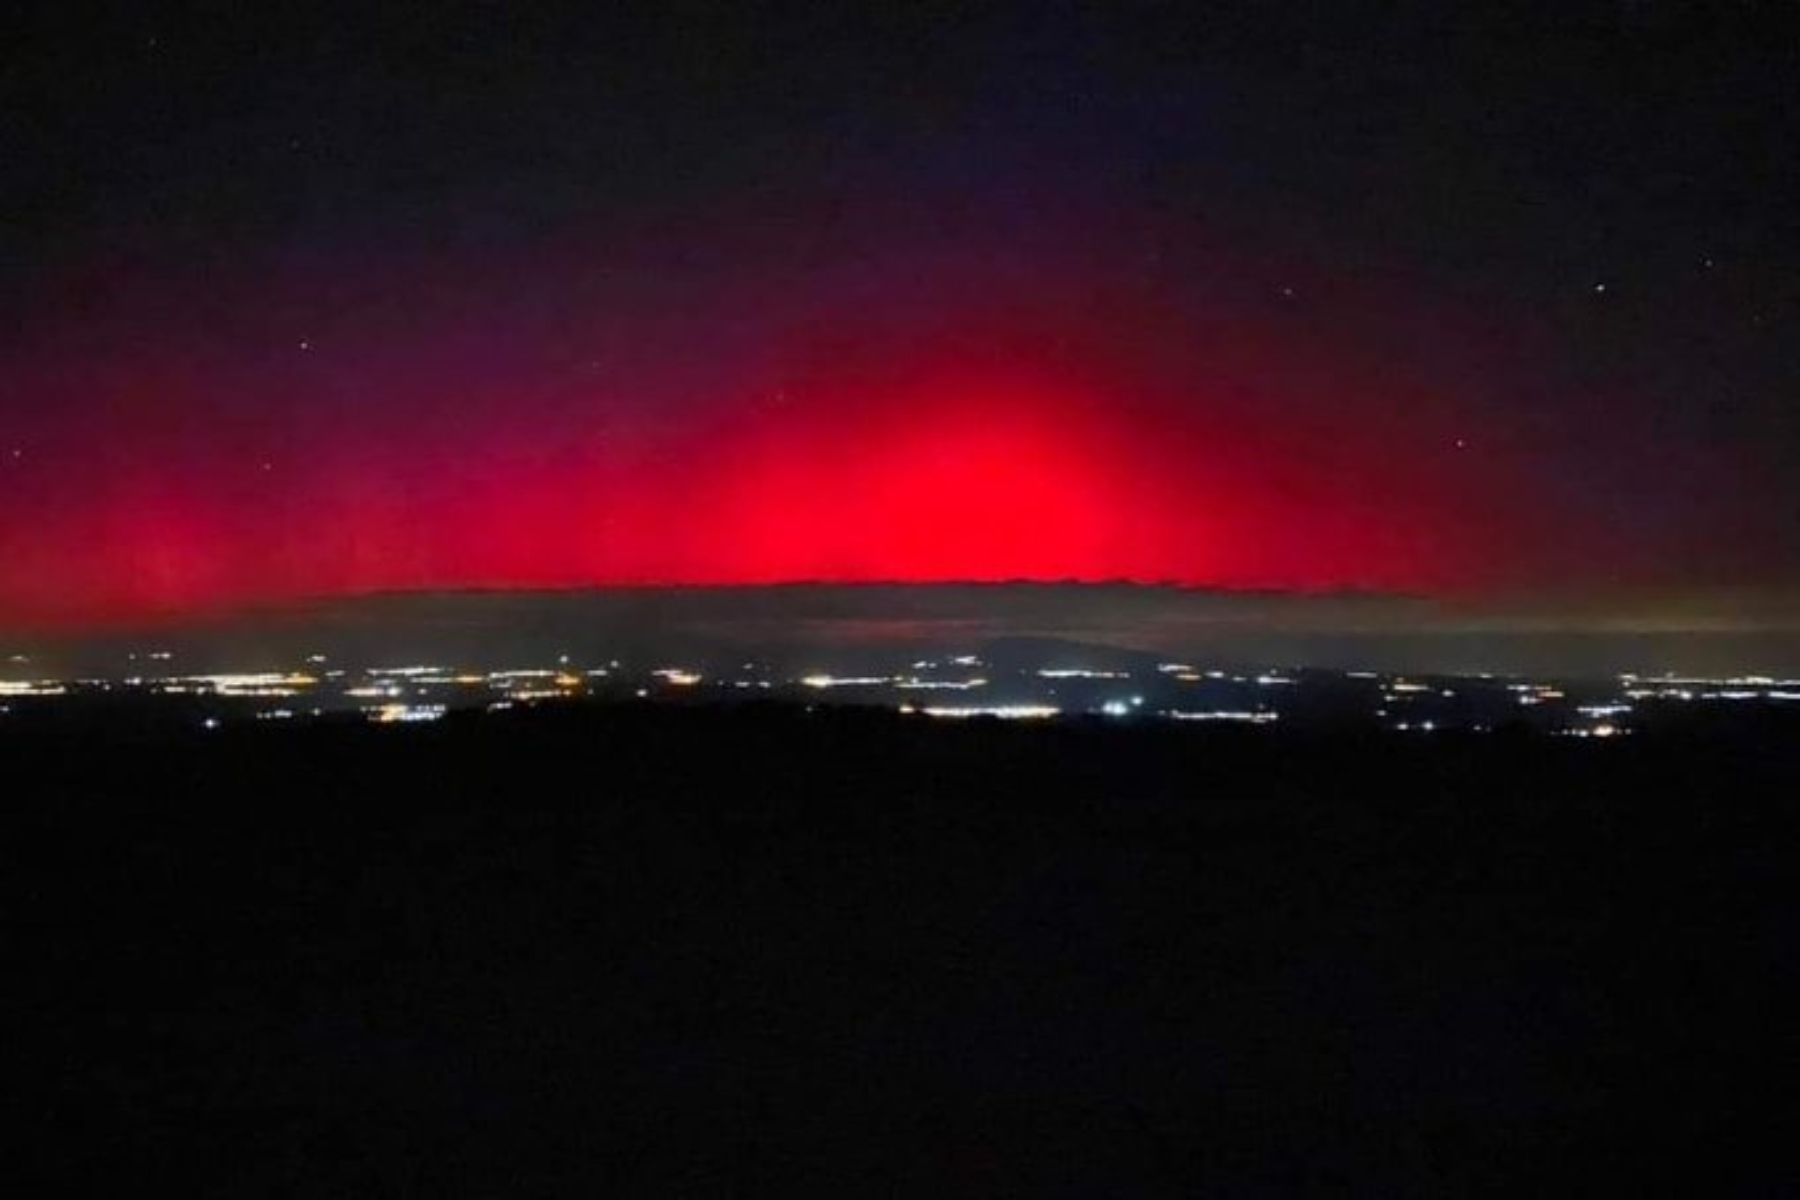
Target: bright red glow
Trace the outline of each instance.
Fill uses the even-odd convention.
[[[899,318],[840,312],[827,288],[741,332],[758,299],[744,285],[719,284],[700,316],[576,305],[532,318],[454,298],[510,293],[479,276],[411,283],[439,309],[396,316],[387,301],[333,281],[312,311],[293,316],[299,301],[185,292],[123,302],[116,330],[57,324],[7,379],[35,408],[0,448],[0,626],[83,627],[371,590],[677,583],[1124,579],[1238,587],[1457,591],[1599,573],[1609,580],[1644,571],[1659,547],[1584,511],[1582,470],[1541,470],[1543,447],[1488,435],[1482,407],[1396,357],[1309,334],[1282,315],[1248,318],[1166,313],[1141,298],[1053,307],[975,285],[846,290],[895,298]],[[1081,276],[1054,275],[1024,286],[1083,296]]]
[[[1359,528],[1367,506],[1320,498],[1299,463],[1284,465],[1240,433],[1218,438],[1110,415],[1099,398],[1038,383],[948,377],[849,402],[828,395],[801,406],[737,411],[623,448],[576,444],[562,457],[529,452],[504,425],[440,442],[428,436],[392,447],[324,444],[273,463],[128,468],[79,484],[66,504],[47,504],[37,525],[9,524],[4,605],[14,615],[49,623],[194,610],[285,597],[392,588],[826,580],[1169,579],[1200,583],[1319,585],[1373,578],[1417,584],[1423,575],[1373,527]]]

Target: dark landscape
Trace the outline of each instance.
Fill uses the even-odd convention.
[[[358,721],[157,733],[82,725],[4,731],[6,906],[20,935],[6,954],[14,1177],[54,1181],[56,1194],[101,1193],[119,1182],[186,1195],[883,1195],[1517,1195],[1588,1185],[1645,1194],[1677,1167],[1705,1161],[1716,1194],[1779,1195],[1752,1153],[1791,1119],[1788,1018],[1798,999],[1794,721],[1781,713],[1600,743],[1514,733],[1434,737],[1059,723],[940,722],[856,709],[746,706],[569,705],[384,729]]]

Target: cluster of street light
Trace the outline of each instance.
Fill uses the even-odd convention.
[[[25,703],[54,703],[107,694],[176,697],[217,704],[203,719],[216,727],[222,717],[278,721],[351,713],[385,725],[433,721],[460,710],[499,710],[578,699],[689,702],[751,697],[883,707],[927,717],[1039,720],[1062,717],[1265,725],[1320,713],[1317,697],[1329,691],[1336,716],[1371,720],[1398,733],[1479,732],[1519,723],[1567,736],[1609,738],[1632,733],[1645,706],[1800,702],[1800,681],[1756,674],[1716,678],[1632,675],[1582,683],[1488,675],[1449,677],[1364,670],[1232,669],[1173,661],[1142,663],[1060,661],[1000,664],[977,654],[947,654],[876,669],[783,671],[758,662],[626,664],[617,659],[579,663],[562,654],[553,661],[486,668],[434,663],[350,667],[316,653],[291,667],[238,672],[183,672],[171,651],[132,653],[116,677],[0,679],[0,716]],[[9,674],[23,675],[31,662],[17,655],[4,665]]]

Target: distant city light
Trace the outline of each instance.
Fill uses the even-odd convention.
[[[58,696],[67,694],[66,685],[53,681],[38,681],[16,682],[0,681],[0,697],[25,696]]]
[[[802,677],[800,681],[803,686],[816,689],[825,689],[847,687],[862,687],[879,686],[890,682],[890,676],[858,676],[842,677],[825,674],[813,674]]]
[[[446,707],[441,705],[412,706],[395,704],[382,706],[370,711],[369,716],[372,721],[383,724],[428,722],[440,719],[446,714]]]
[[[981,706],[928,706],[921,708],[901,706],[902,713],[919,712],[929,717],[956,719],[978,717],[993,717],[1003,719],[1046,719],[1058,716],[1061,710],[1056,706],[1020,704],[1016,705]]]
[[[1242,674],[1196,669],[1181,661],[1157,663],[1156,674],[1113,666],[1023,663],[978,674],[968,668],[984,661],[976,654],[923,658],[903,673],[812,670],[787,674],[751,661],[737,678],[707,674],[720,668],[710,661],[648,669],[570,667],[570,655],[494,669],[416,663],[324,669],[324,655],[306,655],[301,669],[190,673],[146,667],[186,657],[181,651],[132,651],[129,675],[0,680],[0,701],[124,694],[231,702],[211,719],[285,721],[323,713],[359,713],[379,722],[422,721],[457,708],[500,711],[499,705],[595,701],[634,695],[642,700],[711,683],[701,696],[739,697],[745,694],[845,691],[848,702],[890,702],[904,711],[945,715],[1035,716],[1076,711],[1153,721],[1267,724],[1289,719],[1289,706],[1299,702],[1306,677],[1288,668],[1246,668]],[[1483,731],[1510,726],[1579,738],[1615,738],[1653,728],[1669,704],[1728,706],[1800,703],[1800,683],[1766,672],[1719,677],[1619,674],[1599,690],[1551,681],[1469,675],[1410,677],[1367,671],[1341,671],[1338,678],[1380,680],[1381,688],[1349,689],[1329,712],[1379,719],[1384,728],[1408,732]],[[1115,685],[1070,703],[1071,683]],[[953,694],[985,691],[980,703],[956,704]],[[942,704],[913,699],[918,693],[944,693]],[[5,707],[19,713],[41,706],[19,703]],[[617,679],[616,692],[593,681]],[[1139,690],[1119,695],[1126,680]]]
[[[1578,706],[1576,711],[1582,715],[1592,717],[1607,717],[1632,712],[1634,707],[1630,704],[1616,703],[1610,704],[1598,704]]]
[[[1279,715],[1272,712],[1258,711],[1211,710],[1205,711],[1163,710],[1159,715],[1178,721],[1229,722],[1260,724],[1273,723],[1279,720]]]

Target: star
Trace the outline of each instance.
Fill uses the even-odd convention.
[[[1593,286],[1594,293],[1599,294],[1604,294],[1607,290],[1607,284],[1604,282],[1596,282]]]

